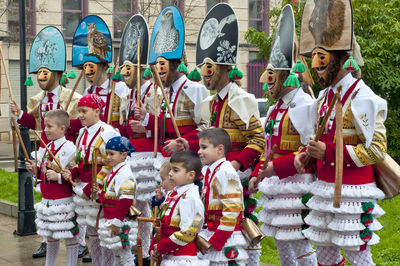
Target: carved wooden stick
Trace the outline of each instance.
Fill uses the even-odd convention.
[[[141,61],[140,63],[141,55],[140,38],[138,38],[137,41],[137,84],[136,88],[137,96],[137,104],[139,108],[141,105],[141,68]]]
[[[34,185],[36,188],[38,176],[37,165],[37,139],[35,135],[34,141],[35,157],[35,180]]]
[[[41,137],[37,132],[36,129],[34,132],[35,134],[39,139],[42,144],[46,149],[49,154],[56,163],[60,169],[60,170],[64,170],[62,166],[58,160],[56,159],[54,155],[48,147]],[[72,186],[75,187],[75,184],[71,178],[69,181]]]
[[[327,123],[333,109],[337,100],[337,95],[335,94],[330,104],[327,112],[324,117],[322,122],[317,131],[314,141],[318,142],[320,138],[324,131],[326,123]],[[307,166],[311,158],[311,156],[307,155],[305,159],[304,167],[305,166]],[[342,88],[341,84],[337,89],[337,90],[341,90]]]
[[[158,87],[155,83],[154,88],[154,113],[155,120],[154,129],[154,152],[153,157],[156,158],[157,156],[158,138],[158,114],[159,110],[158,101]]]
[[[262,167],[263,170],[265,170],[269,161],[271,160],[275,150],[276,150],[277,146],[277,144],[274,144],[269,153],[266,157],[264,163]],[[255,184],[255,188],[257,185],[261,180],[261,176],[257,176],[257,180]]]
[[[343,175],[343,120],[343,116],[342,104],[340,100],[341,87],[339,87],[336,93],[337,97],[337,101],[335,109],[336,121],[336,128],[335,132],[336,138],[336,152],[335,157],[336,155],[335,164],[335,178],[334,193],[333,206],[336,208],[340,208],[341,200],[341,194]]]
[[[2,47],[2,41],[0,41],[0,53],[1,59],[3,66],[7,82],[9,91],[9,94],[12,101],[15,101],[13,93],[11,87],[10,79],[9,78],[8,71],[6,66],[3,52]]]
[[[29,159],[29,155],[27,151],[23,141],[15,118],[12,115],[11,119],[12,123],[19,140],[21,148],[22,148],[24,155],[26,159]]]
[[[141,225],[139,221],[138,222],[138,228],[137,245],[137,250],[138,262],[138,266],[143,266],[143,259],[142,242],[142,238],[140,237],[141,231]]]
[[[97,154],[98,148],[95,147],[92,154],[92,180],[91,193],[91,197],[92,201],[94,201],[96,200],[96,196],[97,192],[93,189],[95,187],[93,186],[97,184],[97,163],[98,165],[97,158]]]
[[[81,79],[82,79],[84,72],[84,70],[81,70],[80,74],[75,84],[69,97],[65,106],[65,111],[68,111],[68,108],[72,99],[73,95],[74,94],[76,90],[78,85],[79,85]]]
[[[110,82],[112,82],[111,88],[111,92],[109,105],[108,112],[107,120],[107,124],[111,125],[112,121],[113,106],[114,102],[115,90],[116,82],[113,82],[111,79]],[[119,65],[119,57],[117,57],[116,63],[113,71],[113,75],[116,73]]]
[[[161,88],[161,91],[169,113],[177,136],[179,138],[181,137],[176,121],[169,103],[169,101],[165,93],[164,87],[161,80],[158,72],[154,65],[151,65],[151,69],[155,77],[156,84]]]

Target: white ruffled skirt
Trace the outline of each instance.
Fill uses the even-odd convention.
[[[375,219],[381,216],[386,212],[375,202],[384,198],[384,194],[381,190],[377,188],[375,183],[359,185],[342,185],[342,195],[340,208],[334,208],[333,204],[334,184],[318,180],[314,183],[311,191],[314,196],[308,201],[307,205],[312,211],[305,219],[306,223],[311,226],[307,229],[303,230],[304,235],[316,245],[325,246],[335,245],[348,250],[359,250],[363,244],[372,245],[379,243],[379,237],[373,232],[381,229],[382,225]]]
[[[221,264],[227,264],[231,259],[227,258],[224,253],[224,248],[229,247],[234,247],[238,250],[238,255],[234,261],[240,265],[246,265],[246,261],[248,260],[248,255],[246,249],[249,244],[241,232],[242,231],[234,231],[227,241],[222,250],[218,251],[214,249],[210,251],[204,255],[200,252],[197,253],[198,257],[202,260],[209,260],[212,265],[212,263]],[[205,229],[200,231],[199,235],[206,239],[207,241],[210,239],[214,232],[207,230],[209,229]]]
[[[122,222],[118,219],[106,219],[102,218],[99,222],[99,227],[98,232],[101,246],[111,250],[119,250],[123,248],[120,236],[114,236],[116,235],[111,236],[111,228],[107,228],[112,224],[121,228],[122,233],[122,227],[126,225],[130,227],[129,231],[128,236],[129,243],[127,248],[131,248],[132,246],[136,246],[137,234],[137,221],[126,218]]]
[[[303,217],[308,208],[303,204],[302,199],[304,195],[310,193],[312,181],[314,182],[314,174],[299,174],[280,180],[277,175],[270,178],[265,178],[259,185],[259,190],[262,194],[259,200],[259,205],[263,208],[258,214],[259,219],[263,222],[261,229],[265,235],[276,238],[278,240],[286,241],[303,239],[305,238],[302,232],[302,228],[305,224]]]
[[[60,239],[73,238],[74,236],[71,230],[77,229],[77,225],[74,223],[75,213],[75,204],[71,196],[67,198],[53,200],[42,198],[42,201],[34,205],[36,212],[37,217],[35,220],[38,229],[37,232],[40,236],[49,237],[56,239]]]
[[[161,266],[208,266],[210,261],[206,260],[200,259],[196,256],[178,256],[168,255],[164,255],[162,258]]]
[[[135,152],[137,153],[132,153],[129,162],[133,174],[136,180],[136,201],[151,201],[151,198],[155,195],[156,179],[157,174],[158,176],[158,171],[154,167],[154,163],[153,152]]]
[[[76,207],[75,212],[77,213],[78,217],[77,216],[77,221],[79,225],[86,225],[94,227],[96,226],[96,221],[100,206],[100,204],[93,200],[87,200],[83,198],[80,196],[83,192],[82,193],[83,188],[89,183],[82,182],[78,182],[74,188],[73,189],[76,194],[73,198],[74,203],[75,201]]]

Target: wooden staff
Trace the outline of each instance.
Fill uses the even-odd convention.
[[[107,120],[107,124],[110,124],[111,126],[112,118],[113,108],[115,92],[115,88],[116,82],[109,81],[113,83],[112,84],[111,89],[110,101],[109,104]],[[113,75],[116,73],[119,65],[119,57],[117,57],[116,63],[113,71]]]
[[[81,70],[80,74],[75,84],[69,97],[65,106],[65,111],[68,111],[68,108],[69,106],[73,96],[76,90],[78,85],[79,85],[81,79],[82,79],[84,72],[84,70]]]
[[[141,105],[141,64],[140,60],[141,55],[140,38],[138,38],[137,41],[137,91],[136,89],[137,95],[137,104],[139,108]]]
[[[140,235],[141,231],[141,225],[139,221],[138,222],[138,229],[137,246],[138,263],[138,266],[143,266],[143,260],[142,243],[142,239]]]
[[[6,66],[3,52],[2,47],[2,41],[0,41],[0,53],[3,66],[7,82],[10,96],[12,101],[15,101],[13,93],[11,87],[10,79],[9,78],[8,71]]]
[[[34,185],[36,188],[38,176],[37,167],[37,139],[35,135],[34,141],[35,157],[35,180]]]
[[[14,161],[14,169],[16,173],[18,170],[18,158],[17,141],[17,137],[16,130],[13,123],[12,124],[11,126],[12,130],[12,137],[13,145]]]
[[[156,85],[158,82],[158,85],[161,89],[162,94],[165,102],[173,124],[177,138],[179,138],[181,137],[176,121],[169,103],[169,101],[165,93],[164,87],[161,80],[158,72],[154,65],[151,65],[151,69],[155,77]]]
[[[91,193],[91,197],[92,201],[94,201],[96,200],[96,196],[97,192],[94,189],[94,185],[98,184],[97,183],[97,163],[98,165],[97,158],[97,154],[98,148],[95,147],[92,154],[92,180]]]
[[[338,98],[337,94],[335,94],[329,106],[327,113],[326,113],[320,126],[317,131],[314,141],[318,142],[325,129],[325,126],[329,119],[334,106]],[[308,154],[305,159],[304,166],[307,166],[311,158],[310,154],[309,156]],[[342,88],[341,84],[337,89],[337,90],[341,90]],[[340,100],[340,95],[339,98]]]
[[[265,170],[269,161],[271,160],[274,153],[277,147],[277,144],[274,144],[272,148],[266,157],[264,163],[262,167],[262,170]],[[257,177],[257,181],[256,182],[255,187],[258,185],[261,180],[261,176],[258,175]]]
[[[53,161],[55,161],[58,166],[62,172],[63,169],[64,170],[62,166],[58,160],[56,159],[54,155],[48,147],[41,137],[37,132],[38,131],[34,130],[35,135],[37,136],[42,144],[46,149],[50,156],[51,158],[52,156]],[[71,178],[69,181],[69,182],[74,188],[75,186],[75,184]]]
[[[20,144],[21,147],[23,151],[24,155],[26,159],[29,159],[29,156],[23,141],[15,118],[13,117],[11,117],[12,124],[15,129],[15,131],[18,137]]]
[[[158,137],[158,107],[158,86],[156,85],[154,85],[154,114],[155,119],[154,130],[154,152],[153,157],[156,158],[157,158]]]
[[[336,123],[335,136],[336,136],[335,171],[335,178],[334,193],[333,206],[336,208],[340,208],[341,198],[341,194],[343,174],[343,130],[342,132],[343,126],[343,113],[341,99],[340,101],[341,95],[341,85],[337,90],[336,95],[338,100],[335,107]]]

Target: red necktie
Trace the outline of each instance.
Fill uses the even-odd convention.
[[[100,96],[100,92],[104,89],[101,87],[96,87],[96,94]]]
[[[46,111],[49,111],[53,109],[51,107],[53,103],[53,99],[54,93],[50,92],[47,93],[48,99],[48,101],[46,107]]]
[[[53,155],[55,155],[55,146],[54,142],[52,142],[51,147],[50,149]]]
[[[81,146],[86,146],[87,139],[88,135],[88,131],[89,130],[85,129],[84,135],[82,139],[82,143]]]
[[[333,99],[334,95],[333,89],[330,89],[328,94],[327,105],[329,106]]]

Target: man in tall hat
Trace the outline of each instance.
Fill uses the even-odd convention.
[[[42,91],[30,98],[27,105],[27,112],[21,110],[16,102],[11,102],[10,107],[11,111],[16,114],[18,123],[30,129],[41,131],[41,137],[47,145],[49,141],[44,133],[44,116],[49,110],[64,109],[72,92],[70,89],[64,88],[68,80],[67,74],[63,74],[66,67],[66,51],[65,42],[62,34],[56,27],[48,26],[41,30],[36,36],[30,50],[29,67],[29,73],[37,74],[37,81]],[[77,93],[74,93],[69,104],[67,112],[72,120],[78,117],[77,104],[81,96]],[[46,242],[45,238],[40,247],[32,256],[35,258],[46,256]],[[79,249],[80,255],[87,252],[87,247],[81,245]],[[34,84],[29,76],[25,84],[29,86]],[[74,140],[73,134],[67,134],[67,139]]]
[[[82,67],[87,80],[91,85],[84,91],[83,95],[90,94],[98,94],[106,104],[102,111],[101,120],[107,123],[108,113],[112,111],[111,120],[112,126],[118,128],[120,125],[120,108],[121,98],[128,96],[129,90],[124,82],[118,82],[122,80],[113,76],[113,68],[108,66],[112,61],[112,43],[110,31],[105,23],[100,17],[93,15],[89,15],[82,20],[75,31],[72,48],[72,66],[77,67]],[[111,78],[115,84],[115,90],[114,101],[111,106],[110,111],[111,89],[112,85]]]
[[[151,211],[150,202],[155,190],[157,172],[153,166],[154,142],[150,132],[145,129],[141,121],[134,118],[133,112],[139,96],[140,105],[144,106],[148,112],[154,114],[155,100],[157,100],[157,106],[160,106],[160,95],[155,98],[155,87],[151,81],[152,75],[151,70],[146,68],[148,60],[149,34],[146,21],[142,15],[136,14],[130,19],[125,27],[122,37],[120,51],[120,71],[125,83],[129,87],[130,91],[129,95],[121,100],[120,131],[121,135],[128,137],[136,149],[130,156],[130,164],[136,179],[136,190],[135,194],[136,202],[136,206],[142,213],[142,217],[151,217]],[[143,223],[141,226],[141,234],[143,254],[143,261],[145,266],[150,263],[149,255],[148,251],[150,246],[152,223]],[[138,42],[138,38],[140,41],[140,66],[138,66]],[[140,85],[138,93],[138,82]],[[140,76],[138,79],[138,71]]]
[[[300,60],[294,65],[298,48],[295,43],[295,25],[293,11],[291,5],[287,5],[283,8],[277,23],[268,65],[264,73],[260,78],[260,82],[265,83],[269,94],[277,103],[269,108],[265,125],[265,136],[266,141],[265,156],[276,158],[296,151],[303,145],[307,145],[309,139],[303,136],[297,129],[304,120],[295,120],[293,113],[297,112],[298,107],[309,104],[313,102],[311,96],[304,91],[294,72],[305,74],[307,70]],[[277,176],[266,178],[258,185],[259,189],[262,193],[260,199],[263,209],[259,212],[259,217],[263,223],[261,228],[265,235],[273,237],[278,250],[281,265],[317,265],[315,254],[309,242],[302,234],[302,229],[305,225],[303,218],[310,211],[302,202],[309,192],[315,177],[311,172],[302,174],[297,174],[282,180]],[[259,172],[265,162],[265,158],[258,164],[251,177],[249,184],[250,191],[255,193],[258,181]]]
[[[240,80],[243,75],[235,66],[237,62],[239,32],[237,18],[232,8],[228,4],[222,3],[211,8],[204,20],[199,32],[196,51],[196,63],[201,69],[204,85],[210,90],[215,90],[216,94],[205,99],[201,104],[201,115],[203,120],[207,121],[209,127],[224,128],[228,133],[232,141],[232,148],[226,159],[230,161],[242,180],[245,200],[245,216],[256,218],[251,214],[255,207],[256,201],[247,190],[247,181],[252,167],[256,165],[264,149],[264,139],[262,126],[259,117],[258,105],[253,94],[243,91]],[[250,246],[247,252],[249,256],[248,265],[258,265],[261,252],[260,245]],[[196,149],[195,141],[189,141],[190,149]]]
[[[362,80],[353,77],[351,71],[358,69],[356,59],[362,62],[352,30],[353,24],[351,2],[344,0],[340,1],[307,1],[303,13],[300,46],[300,54],[310,56],[319,81],[325,88],[313,104],[300,107],[295,116],[309,119],[302,124],[303,131],[311,137],[315,128],[327,114],[327,110],[337,92],[342,106],[342,117],[335,117],[338,110],[334,110],[325,125],[320,125],[324,131],[319,141],[310,140],[308,146],[299,153],[281,157],[269,163],[267,171],[270,175],[275,173],[281,178],[292,175],[298,171],[302,174],[306,168],[314,167],[318,179],[313,185],[311,191],[313,195],[306,204],[312,210],[304,221],[311,226],[302,233],[315,244],[319,265],[344,265],[345,261],[340,252],[341,247],[351,265],[374,265],[369,246],[379,242],[379,237],[373,232],[383,227],[376,219],[385,213],[375,201],[384,198],[384,193],[376,187],[373,171],[373,165],[383,160],[387,149],[386,131],[384,125],[387,109],[386,101],[377,96]],[[335,179],[335,168],[336,164],[343,164],[340,208],[332,207]],[[338,146],[335,141],[343,137],[343,147]],[[312,158],[309,164],[305,166],[305,159],[308,155]],[[337,129],[336,123],[344,125]],[[343,148],[342,154],[338,153]]]
[[[169,104],[176,121],[180,133],[183,138],[190,139],[197,139],[197,128],[201,126],[200,115],[200,102],[210,94],[205,87],[198,83],[190,80],[186,77],[185,72],[187,72],[183,56],[184,44],[184,28],[183,19],[178,9],[172,5],[162,10],[155,23],[150,44],[149,59],[149,64],[155,64],[160,77],[166,92],[168,103],[163,99],[161,107],[160,115],[158,119],[158,127],[160,132],[159,141],[161,147],[162,156],[167,157],[183,148],[175,140],[177,136],[169,113],[166,105]],[[146,112],[144,106],[140,107],[135,107],[135,117],[143,121],[143,125],[149,130],[154,130],[155,118],[153,114]]]

